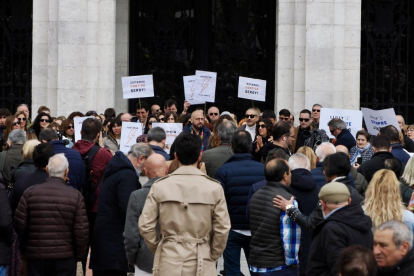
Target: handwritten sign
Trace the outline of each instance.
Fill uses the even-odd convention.
[[[166,145],[164,150],[169,154],[170,152],[171,146],[175,140],[178,135],[183,131],[183,124],[181,123],[153,123],[152,127],[161,127],[166,133]]]
[[[377,135],[380,129],[381,128],[386,126],[391,125],[395,126],[398,130],[400,130],[394,109],[392,108],[380,110],[374,110],[367,108],[361,108],[364,118],[367,129],[368,132],[372,135]]]
[[[84,121],[89,118],[94,118],[93,116],[89,116],[87,117],[75,117],[74,120],[74,128],[75,142],[79,140],[81,140],[81,132],[83,121]]]
[[[193,76],[184,76],[183,79],[184,83],[184,87],[185,99],[192,105],[203,104],[206,102],[204,101],[200,101],[194,100],[194,89],[195,79],[195,75],[191,75]]]
[[[266,80],[255,79],[243,77],[239,77],[238,97],[251,100],[262,101],[264,102],[266,97]]]
[[[153,77],[152,75],[141,75],[143,76],[122,77],[123,97],[123,99],[141,98],[152,97],[154,96],[154,92]]]
[[[197,101],[211,102],[215,102],[215,92],[216,86],[217,72],[197,71],[196,72],[194,87],[194,95],[193,99]]]
[[[142,135],[143,131],[142,130],[142,125],[141,123],[131,122],[123,122],[122,125],[121,137],[120,146],[120,150],[125,153],[128,153],[131,147],[131,146],[135,144],[138,136]]]
[[[347,128],[355,138],[357,132],[362,129],[362,112],[358,110],[330,109],[332,108],[322,108],[321,111],[319,128],[325,130],[327,134],[330,138],[335,138],[330,132],[328,125],[329,121],[335,118],[338,118],[342,120],[347,124]]]

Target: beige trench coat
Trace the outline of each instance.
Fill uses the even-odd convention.
[[[231,226],[223,189],[220,183],[210,178],[195,167],[189,166],[182,166],[173,173],[155,182],[151,188],[139,220],[139,229],[149,248],[155,254],[154,259],[153,271],[154,275],[165,275],[172,276],[183,275],[188,276],[217,275],[216,271],[215,262],[221,255],[225,248],[229,231]],[[162,237],[157,236],[156,227],[157,223]]]

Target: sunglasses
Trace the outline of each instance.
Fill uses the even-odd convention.
[[[333,135],[334,135],[335,129],[331,130],[330,129],[330,133]]]
[[[19,122],[22,121],[26,121],[28,119],[24,118],[17,118]]]
[[[308,118],[299,118],[299,121],[302,122],[304,121],[307,122],[311,119]]]
[[[258,125],[258,128],[266,128],[266,125],[265,124],[262,124]]]
[[[279,119],[284,121],[288,121],[291,119],[288,117],[279,117]]]
[[[48,123],[51,122],[47,119],[40,119],[40,122],[46,122]]]
[[[249,114],[246,114],[245,117],[246,118],[254,118],[258,115]]]
[[[159,118],[159,121],[165,121],[165,118]]]
[[[67,129],[74,129],[74,126],[67,126],[66,130]]]
[[[220,114],[216,113],[209,113],[210,116],[214,116],[212,115],[217,116]]]
[[[21,124],[18,122],[13,122],[12,125],[15,126]]]
[[[321,110],[316,109],[312,109],[313,112],[320,112]]]

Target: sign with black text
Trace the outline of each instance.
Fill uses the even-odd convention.
[[[151,75],[141,75],[143,76],[122,77],[123,97],[123,99],[144,98],[149,97],[154,97],[154,93],[153,76]]]
[[[215,102],[215,92],[216,86],[217,72],[197,71],[196,72],[194,87],[194,95],[193,99],[200,102],[202,101],[207,102]]]
[[[368,132],[372,135],[377,135],[380,129],[381,128],[386,126],[391,125],[395,126],[398,130],[400,130],[394,109],[392,108],[380,110],[374,110],[367,108],[361,108],[364,118],[367,129]]]
[[[204,101],[200,101],[194,100],[194,95],[195,75],[191,76],[184,76],[183,78],[184,86],[185,100],[186,100],[192,105],[203,104],[206,102]]]
[[[260,101],[264,102],[266,97],[266,80],[255,79],[243,77],[239,77],[238,98],[242,98],[251,100]]]
[[[330,138],[335,138],[331,133],[327,123],[334,118],[338,118],[342,120],[347,124],[347,128],[355,138],[357,132],[362,129],[362,112],[359,110],[350,110],[340,109],[326,108],[322,108],[320,114],[320,119],[319,128],[325,130],[327,134]]]
[[[120,150],[125,153],[125,154],[129,152],[131,146],[135,144],[138,137],[143,133],[142,129],[142,125],[141,123],[133,122],[124,122],[123,121],[122,126],[120,145]]]

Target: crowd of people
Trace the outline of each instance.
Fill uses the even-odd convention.
[[[251,275],[316,275],[366,276],[377,275],[414,275],[413,237],[414,233],[414,157],[414,125],[405,125],[403,116],[397,116],[399,129],[391,125],[383,127],[375,137],[363,128],[353,137],[344,121],[338,118],[331,119],[328,125],[333,141],[320,126],[321,104],[300,111],[297,126],[292,112],[284,108],[278,112],[248,108],[240,121],[233,113],[212,106],[206,111],[192,108],[186,100],[181,107],[171,98],[162,106],[138,101],[135,114],[119,113],[109,107],[104,113],[75,111],[68,116],[53,117],[48,107],[42,106],[31,121],[27,104],[19,105],[14,116],[6,108],[0,108],[0,276],[37,275],[76,276],[78,261],[86,274],[88,264],[94,276],[140,275],[241,275],[241,252],[242,248]],[[141,123],[143,131],[127,154],[120,151],[122,125],[125,121]],[[166,134],[163,128],[151,126],[156,123],[182,123],[184,129],[166,152]],[[86,117],[81,126],[81,140],[74,140],[74,117]],[[217,272],[217,261],[223,255],[224,270]]]

